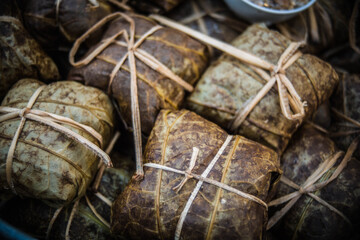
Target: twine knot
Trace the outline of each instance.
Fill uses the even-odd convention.
[[[270,70],[271,73],[271,77],[273,77],[278,74],[285,74],[285,69],[281,67],[283,66],[278,65],[277,66],[273,66]]]
[[[185,177],[183,179],[177,186],[173,187],[173,190],[176,191],[177,194],[189,179],[193,178],[192,173],[193,167],[194,169],[195,164],[199,151],[199,149],[195,147],[193,147],[193,151],[189,166],[187,170],[185,172]]]
[[[300,187],[298,191],[301,195],[309,193],[308,192],[308,190],[306,188]]]
[[[19,110],[19,116],[22,118],[24,118],[26,115],[27,114],[29,113],[31,109],[29,107],[25,107],[27,108],[23,108],[20,112]]]
[[[162,28],[160,25],[156,25],[151,28],[135,41],[135,22],[133,18],[125,13],[116,12],[107,16],[102,19],[89,29],[79,38],[75,42],[69,54],[69,60],[70,64],[76,67],[86,65],[96,58],[106,61],[100,54],[105,49],[112,44],[127,48],[128,51],[124,54],[120,60],[116,60],[114,64],[115,66],[111,72],[107,88],[108,95],[112,93],[112,84],[114,81],[116,75],[120,70],[128,58],[130,73],[130,87],[131,109],[131,116],[135,146],[136,166],[136,172],[133,178],[138,181],[142,180],[144,176],[143,165],[141,130],[140,109],[138,99],[138,93],[136,63],[135,59],[139,60],[147,66],[175,82],[188,91],[193,91],[193,86],[174,73],[173,71],[150,54],[140,48],[140,45],[150,36]],[[101,41],[97,48],[92,51],[88,56],[79,61],[75,62],[75,55],[82,42],[92,33],[103,26],[110,21],[120,17],[123,18],[129,23],[129,30],[125,29],[120,30],[112,36]],[[122,35],[123,40],[116,40]]]
[[[293,188],[298,189],[298,194],[291,193],[271,201],[267,206],[274,206],[282,204],[288,202],[285,206],[274,214],[268,221],[267,230],[273,227],[292,207],[301,197],[304,194],[306,194],[338,215],[351,225],[350,221],[343,213],[321,198],[313,193],[311,192],[317,191],[324,187],[337,178],[346,166],[349,160],[350,161],[353,154],[357,147],[359,138],[357,138],[352,142],[340,164],[336,168],[336,169],[328,179],[320,183],[316,183],[320,178],[324,176],[334,165],[337,161],[343,154],[342,152],[338,152],[334,154],[319,165],[317,169],[309,176],[302,186],[299,186],[283,175],[280,180],[283,183]]]

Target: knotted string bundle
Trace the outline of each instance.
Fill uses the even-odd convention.
[[[231,130],[238,128],[258,103],[270,90],[277,82],[281,109],[284,116],[290,120],[302,120],[305,115],[305,110],[306,102],[302,101],[301,98],[290,81],[286,76],[285,71],[303,54],[298,50],[305,42],[295,42],[291,43],[281,56],[276,66],[254,55],[241,50],[233,46],[220,41],[182,25],[158,15],[151,15],[150,17],[167,26],[185,33],[198,40],[216,48],[222,51],[246,64],[249,64],[251,68],[267,81],[267,82],[254,98],[251,98],[243,108],[239,109],[230,127]],[[270,76],[265,70],[270,71]]]
[[[111,94],[111,87],[116,75],[122,67],[127,59],[129,63],[131,82],[130,86],[131,96],[132,125],[135,144],[136,158],[136,172],[134,177],[139,180],[143,178],[144,173],[143,168],[142,143],[141,138],[141,130],[140,115],[138,99],[138,95],[137,76],[135,59],[138,59],[151,68],[180,85],[186,90],[191,92],[193,90],[193,86],[175,74],[168,68],[154,57],[145,51],[139,48],[142,43],[151,35],[162,28],[161,26],[157,25],[151,28],[145,33],[135,42],[135,23],[131,16],[118,12],[108,15],[97,23],[79,38],[75,41],[74,45],[69,54],[69,61],[74,66],[81,66],[86,65],[92,61],[95,57],[104,60],[98,55],[111,44],[115,44],[122,47],[126,47],[128,51],[118,62],[112,62],[115,66],[111,72],[107,89],[109,94]],[[92,33],[110,21],[123,17],[130,25],[129,30],[123,29],[106,39],[102,40],[98,47],[82,60],[75,62],[74,58],[79,47],[84,40]],[[125,42],[117,39],[122,36],[125,40]]]
[[[109,167],[113,165],[109,157],[101,148],[103,144],[102,136],[92,128],[86,125],[77,122],[69,118],[46,112],[45,111],[32,109],[33,105],[35,104],[36,100],[46,85],[43,85],[36,90],[31,97],[25,108],[21,109],[3,106],[0,106],[0,113],[4,115],[0,115],[0,122],[2,122],[13,119],[20,118],[20,123],[12,139],[6,159],[6,179],[11,190],[16,194],[15,187],[12,178],[12,165],[15,151],[18,140],[27,119],[41,123],[51,127],[56,130],[64,134],[73,140],[78,142],[101,158],[105,165]],[[59,124],[65,124],[82,130],[86,132],[96,139],[99,143],[100,147],[99,147],[87,139],[75,132]],[[67,161],[73,168],[80,169],[73,161]]]
[[[212,179],[207,178],[208,175],[234,136],[228,135],[225,141],[214,157],[201,175],[196,174],[192,172],[193,168],[194,168],[199,149],[195,147],[193,148],[193,152],[188,169],[185,171],[176,169],[159,164],[153,163],[147,163],[143,165],[146,167],[150,167],[185,175],[184,179],[176,186],[172,189],[179,192],[184,185],[188,179],[194,178],[199,180],[196,185],[189,198],[182,212],[178,221],[175,233],[174,240],[179,240],[181,235],[182,228],[186,217],[191,206],[193,202],[204,182],[208,183],[236,194],[251,201],[253,201],[265,207],[267,211],[268,207],[266,203],[257,197],[234,188],[229,186],[225,184]]]
[[[347,222],[351,224],[350,220],[341,212],[337,209],[313,193],[319,190],[326,186],[339,176],[339,175],[347,165],[351,158],[358,144],[359,138],[358,138],[353,141],[340,164],[336,168],[336,169],[327,180],[317,183],[317,181],[325,175],[334,165],[337,161],[343,154],[342,152],[338,152],[334,154],[319,165],[317,169],[308,178],[304,183],[300,186],[284,176],[281,177],[280,181],[285,184],[297,190],[294,192],[274,200],[269,203],[268,206],[274,206],[282,204],[288,202],[285,206],[274,214],[269,220],[267,227],[268,230],[275,225],[292,207],[303,195],[307,195],[337,214],[343,218]]]

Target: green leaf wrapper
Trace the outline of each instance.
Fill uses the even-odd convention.
[[[194,91],[187,100],[188,107],[195,112],[227,129],[235,116],[236,112],[243,108],[263,87],[266,81],[247,65],[228,55],[224,55],[210,66],[199,81]],[[276,84],[254,108],[236,131],[237,133],[271,147],[280,153],[284,151],[292,135],[301,123],[299,120],[289,120],[283,116],[280,105],[278,91]],[[310,116],[322,102],[329,98],[338,81],[338,76],[329,64],[311,55],[304,54],[294,63],[286,69],[286,75],[303,101],[307,102],[305,113],[306,117]],[[262,59],[276,65],[280,57],[290,44],[289,40],[277,32],[272,31],[261,25],[252,25],[231,44],[238,48],[253,54]]]
[[[23,196],[38,198],[62,205],[68,203],[84,194],[96,171],[99,160],[98,156],[79,142],[71,139],[66,135],[47,125],[28,119],[25,123],[24,127],[17,142],[12,165],[12,178],[17,192]],[[95,88],[84,86],[77,82],[61,81],[46,86],[40,94],[32,108],[72,119],[77,122],[91,127],[101,135],[105,146],[111,137],[113,126],[113,107],[107,95]],[[30,98],[37,89],[44,84],[36,80],[30,79],[24,79],[15,84],[2,102],[2,106],[6,106],[20,109],[25,108]],[[0,122],[0,188],[8,187],[5,171],[5,163],[10,144],[19,125],[20,117]],[[63,126],[77,133],[95,144],[99,145],[98,140],[83,130],[64,123]]]

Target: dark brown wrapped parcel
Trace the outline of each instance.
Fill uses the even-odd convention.
[[[360,235],[354,235],[359,234],[360,218],[360,162],[355,159],[351,159],[347,164],[338,177],[321,189],[313,193],[341,212],[350,220],[350,224],[337,214],[324,205],[318,202],[306,194],[302,196],[275,227],[279,232],[283,239],[306,239],[310,240],[348,239],[359,239]],[[316,171],[320,164],[335,154],[338,150],[333,141],[309,125],[304,125],[294,136],[289,146],[282,156],[281,161],[283,168],[283,175],[300,186]],[[296,190],[281,182],[275,198],[281,197]],[[322,176],[316,183],[326,181],[333,173],[344,157],[340,157],[335,165]]]
[[[147,38],[138,48],[150,54],[176,74],[190,84],[194,84],[200,76],[207,64],[207,51],[206,46],[196,41],[184,34],[177,31],[164,27],[157,31]],[[178,84],[146,65],[138,59],[136,59],[136,70],[141,124],[141,128],[144,133],[148,135],[152,128],[158,113],[160,109],[177,109],[182,102],[185,94],[184,89]],[[123,47],[113,43],[105,49],[93,60],[89,64],[72,69],[69,74],[69,79],[83,81],[87,85],[91,85],[106,91],[108,87],[111,73],[117,63],[128,51],[127,47]],[[117,73],[111,85],[111,90],[112,94],[117,100],[119,104],[122,117],[130,127],[131,125],[131,104],[130,77],[128,59]],[[138,15],[131,15],[135,23],[135,30],[136,40],[150,29],[157,24],[148,18]],[[120,17],[111,22],[103,37],[104,40],[125,29],[129,32],[129,24],[124,18]],[[102,42],[89,49],[88,55]],[[122,37],[118,37],[117,39],[124,41]]]
[[[16,192],[23,196],[38,198],[57,204],[69,203],[74,199],[82,196],[90,183],[98,167],[99,158],[94,152],[78,141],[76,141],[54,128],[34,120],[27,119],[18,139],[16,146],[11,170],[11,174]],[[31,109],[39,110],[59,116],[69,118],[76,122],[92,128],[102,136],[104,147],[111,137],[113,126],[113,108],[108,96],[98,89],[84,86],[80,83],[69,81],[59,81],[44,87]],[[33,79],[23,79],[13,86],[2,103],[2,107],[6,106],[17,109],[24,109],[27,105],[30,98],[38,88],[45,84]],[[6,161],[10,144],[19,125],[21,119],[18,117],[0,122],[0,188],[9,188],[6,176]],[[99,141],[92,135],[88,131],[60,121],[62,126],[80,135],[94,144],[100,146]]]
[[[247,65],[227,55],[223,55],[220,59],[210,66],[199,81],[194,91],[187,100],[189,108],[201,115],[225,128],[229,128],[235,116],[236,112],[243,108],[262,88],[266,82],[263,78]],[[289,140],[301,122],[297,120],[289,120],[282,115],[277,87],[273,87],[255,107],[236,131],[237,133],[271,147],[282,153]],[[305,113],[307,117],[315,111],[321,103],[328,99],[338,81],[338,76],[329,64],[311,55],[304,54],[294,63],[286,69],[286,75],[303,101],[307,102]],[[290,44],[289,40],[277,32],[268,29],[262,25],[253,25],[231,43],[236,47],[250,53],[272,64],[276,65],[280,57]]]
[[[133,239],[173,239],[179,217],[197,183],[196,179],[189,179],[177,194],[173,188],[180,183],[184,175],[154,168],[145,167],[145,179],[140,182],[132,180],[125,190],[115,201],[112,208],[112,218],[111,223],[113,233]],[[203,183],[186,216],[181,233],[181,239],[261,239],[264,234],[264,229],[267,219],[267,212],[264,206],[211,184]],[[194,146],[200,150],[192,173],[202,174],[229,136],[226,132],[216,125],[187,110],[178,111],[162,110],[159,115],[146,147],[145,158],[147,163],[155,163],[181,170],[187,170]],[[241,191],[251,194],[265,201],[269,200],[276,186],[280,172],[278,155],[272,150],[259,144],[239,136],[233,136],[207,177],[223,183]]]
[[[46,48],[57,48],[59,44],[64,46],[64,41],[70,43],[74,42],[79,37],[98,21],[105,16],[111,13],[111,8],[109,4],[102,0],[91,1],[87,0],[25,0],[24,15],[24,19],[25,25],[32,35]],[[101,32],[97,32],[97,36],[100,37]]]
[[[22,78],[28,77],[41,79],[42,80],[57,80],[60,76],[56,65],[46,54],[39,45],[29,34],[25,29],[19,19],[11,16],[0,16],[0,102],[7,92],[15,82]],[[5,3],[1,3],[0,8],[7,7]]]

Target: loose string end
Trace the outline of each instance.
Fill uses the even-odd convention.
[[[133,177],[131,178],[134,179],[136,181],[140,181],[144,179],[144,173],[143,169],[140,169],[136,170],[136,171]]]

